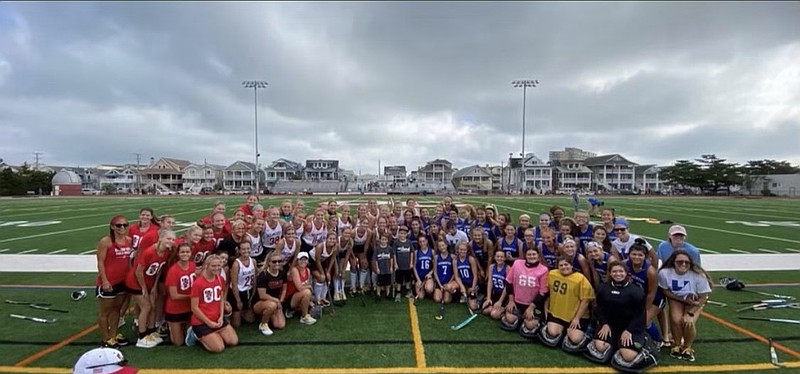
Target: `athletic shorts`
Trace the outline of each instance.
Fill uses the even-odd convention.
[[[132,295],[143,295],[143,291],[140,289],[136,289],[130,288],[126,286],[122,286],[125,288],[125,292]]]
[[[251,309],[253,300],[256,294],[256,290],[253,288],[246,291],[238,291],[240,299],[242,303],[242,310],[247,310]],[[234,291],[230,291],[227,297],[227,301],[231,304],[232,311],[236,312],[241,310],[237,308],[236,298],[232,295]]]
[[[377,279],[378,286],[383,287],[392,285],[391,284],[391,274],[378,274]]]
[[[213,329],[204,324],[198,325],[192,325],[192,329],[195,335],[199,338],[201,338],[212,333],[214,333],[222,329],[228,325],[228,321],[224,321],[222,326],[220,328],[214,329]]]
[[[363,244],[359,245],[354,245],[353,248],[353,252],[357,254],[360,254],[365,252],[365,245]]]
[[[571,323],[570,321],[565,321],[556,317],[551,314],[549,314],[547,318],[547,323],[555,323],[562,326],[564,329],[568,329]],[[587,318],[582,318],[579,320],[580,324],[580,330],[584,332],[588,329],[591,320]]]
[[[402,269],[398,269],[395,273],[395,282],[399,284],[411,282],[414,278],[412,271],[412,270],[408,269],[404,270]]]
[[[657,288],[654,298],[654,299],[652,304],[656,306],[660,309],[663,309],[666,305],[666,297],[665,297],[661,288]]]
[[[123,281],[112,286],[112,290],[107,292],[102,290],[102,286],[96,286],[96,298],[114,298],[119,295],[127,292],[127,288],[125,286]]]
[[[494,303],[498,301],[502,295],[502,290],[498,291],[493,291],[491,295],[490,296],[490,300]],[[506,299],[503,304],[504,307],[508,302],[508,299]]]
[[[167,322],[180,323],[182,323],[189,322],[192,312],[188,311],[189,312],[175,314],[167,313],[165,313],[164,317]]]

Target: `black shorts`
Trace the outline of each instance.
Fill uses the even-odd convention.
[[[383,287],[391,285],[391,274],[378,274],[377,279],[378,286]]]
[[[526,311],[530,304],[524,304],[518,303],[514,301],[516,308],[516,315],[520,317],[522,317]]]
[[[551,314],[547,315],[547,323],[555,323],[561,325],[564,329],[568,329],[571,323],[570,321],[565,321],[556,317]],[[579,320],[580,324],[580,331],[586,332],[588,328],[591,321],[587,318],[582,318]]]
[[[197,338],[201,338],[212,333],[214,333],[222,329],[228,325],[228,321],[223,321],[223,325],[219,328],[213,329],[204,324],[198,325],[192,325],[192,329]]]
[[[244,310],[248,310],[252,308],[252,302],[255,298],[256,292],[255,288],[251,288],[250,290],[246,291],[238,291],[239,297],[242,303],[242,310],[238,309],[236,300],[233,294],[234,291],[229,291],[228,293],[227,300],[230,304],[233,312]]]
[[[365,252],[365,245],[363,244],[359,245],[354,245],[353,248],[353,253],[360,254]]]
[[[167,322],[180,323],[184,323],[189,322],[192,312],[188,311],[189,312],[175,314],[167,313],[165,313],[164,317]]]
[[[131,295],[143,295],[143,291],[140,289],[136,289],[130,288],[126,286],[122,286],[125,288],[125,292]]]
[[[498,291],[493,291],[490,296],[490,300],[494,303],[495,303],[499,300],[502,295],[502,290]],[[506,299],[503,304],[504,305],[506,305],[508,303],[508,299]]]
[[[407,270],[399,269],[395,271],[395,282],[399,284],[411,282],[413,279],[414,281],[414,276],[411,269],[405,269]]]
[[[114,298],[119,295],[127,292],[127,288],[125,286],[123,281],[112,286],[112,290],[107,292],[102,290],[102,286],[96,286],[96,298]]]

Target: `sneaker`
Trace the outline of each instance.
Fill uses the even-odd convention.
[[[459,299],[459,303],[464,304],[465,304],[467,300],[466,296],[461,296],[460,301]]]
[[[400,302],[401,298],[401,297],[400,293],[396,293],[395,296],[394,301],[396,302]]]
[[[122,333],[118,333],[115,338],[118,345],[121,346],[126,346],[130,344],[130,342]]]
[[[118,349],[121,347],[118,343],[116,339],[112,337],[108,339],[101,343],[101,347],[106,348]]]
[[[300,323],[308,325],[312,325],[318,321],[309,314],[307,314],[300,319]]]
[[[126,322],[124,318],[120,318],[118,324],[118,329],[122,327],[126,324]]]
[[[284,309],[284,315],[286,319],[292,319],[294,315],[294,314],[293,310],[289,309]]]
[[[318,304],[324,307],[326,307],[330,306],[331,302],[326,299],[321,299]]]
[[[414,296],[412,292],[413,291],[408,291],[406,294],[406,298],[410,299],[414,298]]]
[[[682,351],[682,347],[678,346],[671,348],[670,356],[677,359],[683,359]]]
[[[156,346],[157,346],[157,344],[151,337],[151,335],[148,335],[138,339],[137,342],[136,347],[143,348],[152,348]]]
[[[690,348],[687,348],[682,351],[682,359],[692,362],[696,361],[695,360],[695,354],[694,350]]]
[[[337,302],[342,300],[341,295],[339,292],[335,292],[333,298],[334,302]]]
[[[347,300],[347,296],[345,292],[344,291],[340,291],[340,299],[341,301],[345,301]]]
[[[186,332],[185,337],[184,343],[188,346],[193,346],[195,345],[197,341],[197,337],[194,333],[192,327],[188,327]]]
[[[268,336],[273,335],[273,332],[269,327],[268,323],[260,323],[259,326],[259,330],[263,335]]]
[[[155,342],[156,345],[160,344],[164,341],[157,331],[152,333],[149,336],[152,341]]]

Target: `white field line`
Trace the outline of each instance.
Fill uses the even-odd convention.
[[[135,210],[137,211],[141,208],[134,205],[126,206],[120,209],[118,205],[112,204],[102,207],[93,209],[104,209],[105,213],[90,214],[75,216],[69,216],[59,220],[63,221],[102,216],[109,215],[108,211],[131,210]],[[197,202],[179,205],[170,205],[161,207],[157,207],[158,211],[167,211],[172,208],[177,207],[184,207],[188,206],[199,205],[200,204]],[[52,210],[47,209],[47,213],[52,214]],[[27,213],[30,214],[38,214],[36,213]]]
[[[786,250],[791,252],[800,253],[800,249],[788,248],[783,248]]]
[[[90,249],[92,250],[85,251],[80,253],[80,255],[86,255],[91,254],[96,252],[96,249]]]
[[[2,253],[6,252],[10,250],[9,248],[3,248],[5,249],[0,249],[0,253]]]
[[[34,252],[38,251],[38,247],[37,249],[31,249],[19,252],[16,254],[25,254]]]
[[[60,253],[67,251],[67,250],[68,249],[64,248],[62,249],[61,249],[53,251],[46,253],[49,255]]]
[[[712,228],[697,225],[683,224],[683,226],[695,228],[705,230],[725,233],[728,234],[732,234],[746,236],[751,237],[768,240],[782,241],[787,242],[800,244],[800,240],[794,240],[775,237],[766,236],[739,232],[727,230]]]
[[[733,248],[728,249],[733,252],[744,254],[750,254],[752,253],[744,250],[741,250]]]
[[[21,237],[12,238],[0,240],[0,243],[29,239],[49,236],[80,231],[90,230],[102,227],[107,227],[109,224],[100,224],[102,225],[97,225],[80,228],[50,232],[41,234],[30,235]],[[208,209],[201,209],[197,210],[175,213],[171,215],[176,216],[192,213],[196,213],[199,212],[208,211]]]
[[[688,206],[680,204],[666,204],[650,203],[650,204],[638,202],[630,203],[623,201],[620,205],[638,205],[643,206],[656,207],[662,210],[678,210],[703,212],[720,213],[720,210],[697,208],[692,206]],[[766,216],[778,218],[783,218],[787,219],[800,220],[800,217],[794,216],[783,216],[775,214],[774,210],[755,209],[755,208],[751,209],[736,207],[735,211],[722,211],[725,213],[746,215],[762,217]],[[752,213],[744,212],[743,210],[760,211],[764,213]],[[728,208],[731,206],[719,206],[720,209],[724,208]],[[712,217],[698,216],[699,217],[711,218]]]
[[[761,248],[758,248],[758,251],[760,251],[768,253],[773,253],[778,254],[776,253],[781,253],[781,252],[773,250]]]

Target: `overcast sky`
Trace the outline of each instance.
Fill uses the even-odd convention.
[[[768,157],[800,164],[800,3],[735,2],[596,3],[358,2],[336,3],[179,3],[153,2],[0,3],[0,158],[11,164],[33,161],[33,152],[42,152],[44,164],[92,166],[101,163],[135,163],[134,152],[148,158],[169,157],[221,164],[254,160],[253,91],[240,87],[244,79],[265,79],[270,85],[258,95],[260,161],[263,165],[281,157],[301,162],[314,158],[339,159],[343,168],[374,174],[379,165],[404,164],[411,171],[431,160],[444,157],[458,168],[474,164],[496,164],[521,150],[523,91],[510,86],[513,79],[539,79],[539,87],[527,90],[527,132],[525,150],[546,159],[548,151],[573,146],[600,153],[620,153],[634,162],[664,164],[709,153],[737,162]]]

